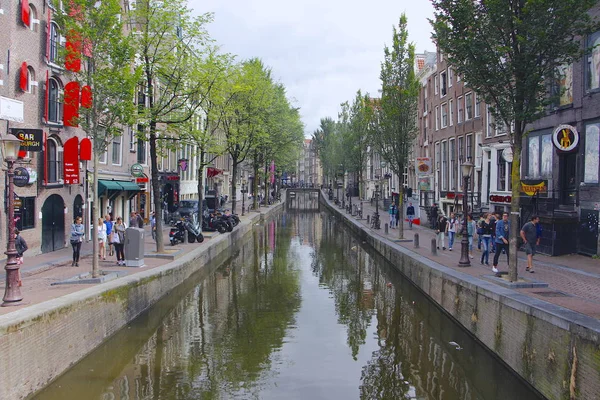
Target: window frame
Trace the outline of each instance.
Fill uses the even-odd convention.
[[[447,94],[447,75],[446,71],[444,71],[440,73],[440,97],[445,97]]]
[[[600,31],[597,31],[592,34],[587,36],[586,41],[586,49],[592,49],[587,56],[585,60],[585,84],[584,82],[585,91],[588,92],[600,91],[600,67],[596,67],[595,81],[596,87],[591,87],[592,81],[592,73],[593,69],[592,64],[595,56],[597,56],[597,61],[600,62]]]
[[[63,125],[63,104],[60,100],[64,94],[63,92],[64,88],[63,89],[62,82],[57,78],[53,76],[48,78],[48,85],[47,89],[48,93],[48,101],[47,105],[48,109],[47,112],[48,124],[57,125]]]
[[[448,113],[449,122],[449,126],[453,126],[455,124],[453,123],[454,117],[454,113],[453,106],[454,108],[453,99],[450,99],[448,102],[448,109],[449,115]]]
[[[62,146],[58,139],[52,136],[51,136],[46,139],[47,141],[46,143],[45,182],[48,185],[53,185],[60,184],[62,179],[62,159],[61,155],[62,151]],[[50,150],[50,146],[54,146],[54,148]]]
[[[600,168],[598,160],[600,153],[598,145],[600,142],[600,120],[594,120],[585,123],[585,131],[584,156],[584,167],[582,179],[584,184],[589,185],[598,185],[600,182]],[[592,134],[595,135],[595,146],[589,145]],[[596,154],[592,153],[588,155],[588,145],[590,149],[595,148]],[[592,173],[590,166],[593,166],[595,161],[596,171]],[[588,173],[596,175],[592,179],[588,179]],[[595,132],[590,132],[590,127],[595,127]],[[591,157],[592,162],[588,162],[588,157]]]
[[[464,118],[463,111],[464,113],[463,106],[463,97],[461,96],[460,95],[457,99],[457,124],[459,124],[463,123],[463,116]]]
[[[477,95],[477,93],[473,92],[474,100],[474,118],[481,118],[481,109],[480,111],[481,105],[481,101],[480,96]]]
[[[436,106],[435,109],[435,131],[438,131],[439,129],[440,123],[439,106]]]
[[[111,159],[112,165],[121,166],[122,164],[122,135],[113,135],[112,139],[111,154]],[[117,144],[118,142],[118,147],[116,151],[115,150],[115,144]],[[115,155],[119,156],[117,161],[115,161]]]
[[[447,174],[448,168],[447,163],[448,163],[447,159],[448,155],[448,143],[447,140],[441,141],[441,173],[442,177],[441,188],[442,191],[448,191],[448,178]]]
[[[456,175],[457,171],[456,160],[456,142],[455,138],[449,138],[448,152],[449,156],[449,190],[457,190]]]
[[[448,87],[452,87],[453,85],[453,72],[451,67],[448,67],[447,71],[448,77]]]
[[[439,79],[438,75],[435,75],[434,78],[434,94],[437,95],[439,94]]]
[[[21,216],[16,222],[16,228],[20,231],[31,229],[35,229],[35,222],[36,218],[35,201],[36,197],[31,196],[29,197],[19,197],[21,201],[21,208],[20,212]]]
[[[465,113],[464,117],[465,117],[464,121],[469,121],[474,118],[473,117],[473,92],[469,92],[464,95],[465,105]]]
[[[448,125],[448,103],[444,103],[440,105],[441,119],[441,128],[443,129],[447,127]],[[445,109],[445,113],[444,111]]]

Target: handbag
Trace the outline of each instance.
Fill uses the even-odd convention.
[[[108,236],[108,243],[115,243],[114,238],[115,237],[114,232],[111,232]]]
[[[118,233],[111,233],[112,239],[112,243],[116,244],[120,244],[120,238]]]

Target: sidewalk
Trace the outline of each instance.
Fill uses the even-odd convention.
[[[581,313],[600,320],[600,260],[580,255],[571,255],[556,257],[550,257],[538,254],[534,258],[535,274],[525,272],[526,262],[526,256],[524,252],[519,252],[518,275],[523,278],[548,283],[549,288],[514,289],[519,292]],[[475,240],[471,267],[466,268],[458,266],[461,250],[460,237],[455,239],[453,251],[439,249],[435,257],[431,251],[431,240],[436,236],[434,231],[425,226],[413,225],[412,231],[408,226],[408,222],[404,221],[404,238],[410,241],[399,241],[399,234],[397,229],[389,229],[386,236],[385,231],[385,224],[389,222],[389,213],[381,208],[383,201],[379,205],[379,211],[381,222],[381,230],[371,229],[366,220],[368,215],[372,217],[375,212],[375,205],[371,206],[370,201],[362,201],[363,209],[363,219],[359,221],[373,233],[395,241],[400,245],[429,259],[467,274],[493,282],[488,276],[491,275],[491,267],[480,265],[481,253]],[[508,269],[506,255],[502,254],[499,260],[499,270],[504,272]],[[415,233],[419,234],[420,247],[415,250],[413,241]],[[352,205],[361,203],[360,199],[352,197]],[[494,255],[490,253],[490,266]],[[448,245],[448,237],[445,244]]]
[[[72,255],[72,250],[71,246],[52,252],[29,257],[25,254],[25,261],[21,268],[22,282],[21,293],[24,299],[19,306],[0,307],[0,315],[6,314],[17,311],[31,305],[72,293],[99,284],[72,284],[51,286],[51,284],[92,270],[92,243],[87,241],[82,244],[79,267],[71,267]],[[126,271],[128,275],[165,265],[173,261],[173,257],[178,258],[201,246],[207,246],[213,236],[221,235],[217,232],[205,232],[205,241],[201,243],[170,245],[168,235],[171,228],[168,224],[162,228],[165,247],[165,253],[171,257],[152,256],[156,253],[156,245],[151,236],[150,225],[145,225],[145,266],[141,268],[135,268],[116,265],[116,255],[108,256],[108,252],[105,260],[99,261],[99,268],[103,271]],[[0,290],[3,295],[6,282],[4,277],[0,282]],[[241,225],[249,220],[250,215],[246,214],[243,218],[240,213]],[[269,210],[270,207],[261,207],[261,212]],[[6,260],[2,259],[0,263],[4,265]]]

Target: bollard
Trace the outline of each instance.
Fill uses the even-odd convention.
[[[432,238],[431,241],[431,251],[432,255],[437,255],[437,245],[436,238]]]
[[[414,235],[414,246],[415,248],[419,248],[419,235],[420,234],[416,233]]]
[[[371,224],[370,223],[370,215],[368,215],[367,218],[367,225]]]
[[[388,232],[388,223],[385,223],[385,233],[387,236]]]

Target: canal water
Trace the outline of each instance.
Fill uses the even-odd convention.
[[[129,325],[33,398],[37,400],[212,399],[503,399],[538,399],[537,395],[436,307],[384,260],[344,228],[343,224],[328,213],[286,213],[258,227],[228,258],[206,268]]]

